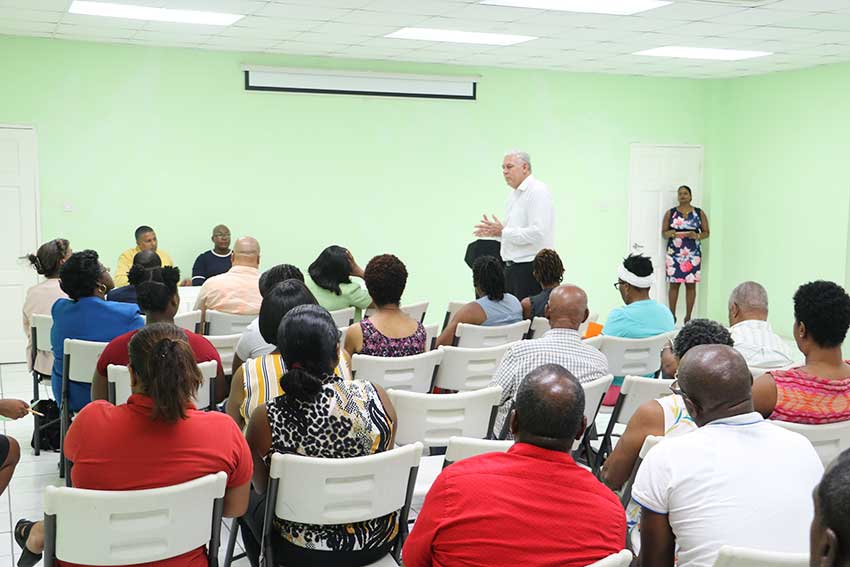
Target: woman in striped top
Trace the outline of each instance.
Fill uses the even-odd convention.
[[[791,370],[769,372],[756,379],[753,386],[753,401],[756,410],[766,418],[782,421],[806,424],[824,424],[850,420],[850,364],[842,358],[842,345],[850,325],[850,297],[841,286],[829,281],[816,281],[801,285],[794,296],[794,336],[797,346],[805,356],[805,365]]]

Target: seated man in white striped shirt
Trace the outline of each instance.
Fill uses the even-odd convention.
[[[764,287],[754,281],[748,281],[738,285],[731,293],[728,306],[728,314],[731,334],[734,341],[734,348],[744,357],[749,367],[768,368],[779,368],[786,367],[794,363],[791,351],[785,341],[774,332],[768,322],[768,296]]]
[[[587,295],[581,288],[571,285],[561,285],[551,291],[545,312],[552,328],[538,339],[520,341],[509,347],[491,382],[502,386],[502,396],[494,427],[497,436],[504,437],[509,434],[506,426],[517,389],[523,378],[533,370],[545,364],[557,364],[569,370],[581,384],[608,375],[608,363],[606,357],[597,349],[584,343],[578,331],[579,326],[588,318]]]

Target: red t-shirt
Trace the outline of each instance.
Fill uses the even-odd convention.
[[[253,473],[252,457],[247,442],[236,424],[228,415],[217,412],[200,412],[192,407],[187,412],[187,418],[171,424],[150,419],[152,399],[144,395],[133,394],[125,405],[115,406],[102,400],[89,403],[73,421],[65,440],[65,453],[73,464],[72,479],[74,487],[98,490],[140,490],[175,485],[220,471],[227,473],[227,487],[242,486],[250,481]],[[146,567],[205,567],[207,563],[205,549],[201,547],[175,558],[142,564]],[[60,561],[60,565],[71,566],[75,564]]]
[[[525,567],[583,567],[624,549],[626,525],[625,512],[617,497],[589,472],[578,466],[568,454],[517,442],[507,453],[491,453],[462,460],[446,468],[432,486],[402,551],[405,567],[480,567],[496,565],[513,565]]]
[[[129,342],[139,329],[137,329],[118,336],[111,340],[100,356],[96,368],[98,375],[107,376],[107,368],[109,364],[124,366],[129,365]],[[184,329],[189,344],[193,351],[197,363],[216,360],[219,371],[223,370],[219,353],[205,337]]]

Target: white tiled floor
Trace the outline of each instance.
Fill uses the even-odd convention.
[[[30,447],[33,428],[33,417],[29,416],[17,421],[0,421],[4,433],[17,439],[21,446],[21,458],[8,489],[0,497],[0,567],[11,567],[16,564],[20,550],[14,541],[12,531],[14,525],[20,518],[37,519],[42,518],[42,490],[49,485],[63,485],[64,481],[58,476],[58,453],[43,452],[37,458]],[[30,401],[32,394],[32,378],[22,363],[13,365],[0,365],[0,395],[4,398],[14,398]],[[223,565],[225,549],[228,538],[230,520],[224,520],[221,536],[220,561]],[[41,397],[52,397],[48,382],[41,385]],[[250,563],[244,558],[232,563],[233,567],[247,567]],[[241,538],[237,542],[236,553],[241,553]]]

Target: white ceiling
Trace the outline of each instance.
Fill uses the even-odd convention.
[[[180,9],[209,10],[247,15],[231,27],[162,23],[68,14],[67,9],[72,0],[0,0],[0,34],[208,49],[486,66],[701,78],[740,76],[850,61],[850,0],[679,0],[670,5],[633,16],[609,16],[480,5],[477,0],[110,0],[114,2]],[[517,45],[502,47],[392,39],[382,37],[405,26],[530,35],[540,39]],[[630,55],[634,52],[669,45],[771,51],[773,56],[736,62],[678,60]]]

